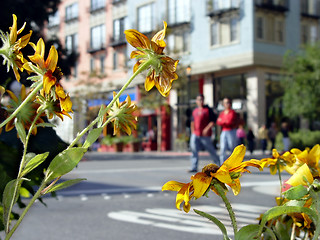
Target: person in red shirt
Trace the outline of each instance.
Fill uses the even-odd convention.
[[[190,147],[192,152],[191,161],[191,167],[190,172],[197,172],[199,157],[198,153],[202,146],[209,152],[215,164],[219,165],[219,159],[216,153],[216,151],[211,140],[212,130],[213,125],[214,127],[215,116],[212,110],[208,106],[204,105],[204,97],[202,94],[197,96],[196,100],[197,108],[194,109],[192,113],[191,126],[191,130]]]
[[[234,148],[236,145],[236,130],[238,126],[238,118],[237,114],[232,108],[232,102],[230,98],[224,98],[223,101],[224,110],[220,113],[218,118],[217,121],[217,125],[221,125],[222,129],[220,137],[220,164],[222,164],[226,159],[226,151],[228,150],[232,152]]]

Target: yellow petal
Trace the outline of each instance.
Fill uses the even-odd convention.
[[[167,26],[167,24],[164,20],[163,25],[164,23],[164,28],[160,31],[156,33],[153,37],[151,41],[155,42],[156,43],[161,47],[165,47],[166,45],[166,43],[162,40],[165,38]]]
[[[235,167],[239,165],[240,165],[243,160],[245,155],[246,147],[243,145],[238,145],[233,151],[231,155],[223,164],[224,165],[225,165],[229,168]]]
[[[44,42],[42,38],[40,38],[37,43],[36,48],[36,53],[34,54],[38,54],[43,58],[44,58],[45,50],[45,46]]]
[[[286,183],[292,186],[304,185],[305,186],[307,185],[307,181],[306,183],[305,178],[310,184],[313,183],[313,179],[314,180],[311,172],[307,164],[303,164],[291,177]]]
[[[32,34],[32,31],[30,31],[29,34],[28,34],[24,36],[19,39],[19,46],[20,48],[24,48],[28,43]]]
[[[36,64],[43,70],[45,70],[45,65],[43,57],[40,56],[42,55],[35,53],[37,54],[32,55],[34,56],[29,56],[29,58],[32,62]]]
[[[67,112],[72,112],[72,101],[71,101],[69,96],[68,96],[64,99],[60,99],[60,102],[61,110],[63,110]]]
[[[53,73],[55,69],[58,61],[58,55],[57,51],[54,46],[51,46],[48,57],[45,63],[45,65],[47,69],[52,71]]]
[[[60,84],[56,84],[55,89],[55,91],[57,95],[59,98],[64,98],[62,99],[66,98],[66,95],[63,88]]]
[[[133,47],[138,48],[149,49],[150,47],[150,40],[143,34],[137,31],[138,30],[130,29],[132,30],[128,30],[124,31],[127,40]]]
[[[17,38],[17,18],[15,14],[11,15],[13,16],[13,24],[11,28],[10,29],[10,43],[13,44],[14,44]]]
[[[43,78],[43,88],[46,94],[49,94],[52,86],[55,84],[56,80],[55,78],[50,75],[48,76],[46,73]]]
[[[189,201],[189,189],[190,183],[186,184],[184,184],[184,185],[179,191],[176,197],[176,208],[180,210],[180,206],[183,201],[187,200],[188,203]]]
[[[234,179],[234,181],[230,184],[228,184],[231,188],[234,194],[234,195],[238,195],[240,193],[241,187],[240,180],[238,179]]]
[[[201,197],[208,189],[211,183],[212,177],[208,177],[205,173],[201,172],[200,172],[196,174],[191,178],[193,181],[194,193],[193,195],[196,199]]]
[[[180,191],[181,188],[185,185],[187,184],[175,181],[170,181],[166,183],[162,186],[162,191],[166,190],[171,191]]]
[[[154,73],[150,74],[150,75],[146,77],[145,85],[145,89],[146,91],[150,91],[154,86],[155,84],[153,79]]]
[[[223,183],[230,184],[232,183],[232,180],[230,176],[229,170],[222,166],[217,170],[217,172],[212,174],[212,176],[219,180],[219,181]]]

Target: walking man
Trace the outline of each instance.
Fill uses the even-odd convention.
[[[238,118],[237,114],[232,108],[232,103],[231,99],[227,98],[224,98],[223,101],[224,110],[220,113],[216,123],[222,127],[222,131],[220,137],[220,164],[224,164],[223,163],[226,159],[226,152],[227,150],[232,151],[236,145],[236,130],[238,123]]]
[[[214,126],[215,116],[212,110],[206,105],[204,105],[204,97],[201,93],[196,99],[197,108],[194,109],[192,113],[191,126],[191,130],[190,147],[192,152],[191,161],[191,167],[190,172],[197,172],[198,170],[199,152],[202,146],[209,152],[215,164],[220,166],[218,157],[215,149],[211,141],[212,127]]]

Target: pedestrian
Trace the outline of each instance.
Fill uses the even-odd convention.
[[[271,143],[271,147],[270,150],[272,151],[275,147],[275,142],[278,131],[277,126],[276,128],[276,123],[274,122],[272,122],[268,130],[268,137]]]
[[[236,145],[236,130],[238,123],[238,118],[237,114],[232,108],[232,102],[230,98],[224,98],[223,101],[224,110],[220,113],[218,118],[217,121],[217,125],[220,125],[222,128],[220,136],[220,164],[222,164],[226,159],[226,151],[228,150],[232,152],[234,148]]]
[[[240,124],[236,132],[237,140],[237,144],[239,145],[244,144],[244,141],[246,137],[246,134],[244,128],[242,124]]]
[[[255,137],[253,132],[251,128],[248,129],[247,138],[248,148],[251,155],[252,155],[255,147]]]
[[[199,152],[202,146],[204,148],[210,153],[214,163],[220,166],[219,159],[216,153],[216,151],[212,143],[211,138],[212,132],[212,128],[215,124],[215,116],[211,108],[204,104],[204,96],[201,94],[199,94],[196,99],[197,107],[193,110],[192,114],[191,125],[191,130],[190,147],[192,152],[191,159],[191,167],[189,172],[198,172]]]
[[[281,125],[281,132],[283,136],[283,138],[284,152],[289,150],[290,144],[289,131],[289,127],[287,122],[283,122]]]
[[[258,130],[258,138],[260,142],[262,151],[262,153],[263,155],[266,150],[267,146],[268,135],[268,131],[265,124],[261,126]]]

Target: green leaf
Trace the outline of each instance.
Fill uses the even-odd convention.
[[[85,148],[79,147],[81,148],[73,148],[67,149],[60,153],[53,159],[48,168],[46,176],[46,181],[49,181],[61,176],[71,171],[79,162],[82,158],[87,149]]]
[[[279,221],[277,221],[275,225],[275,228],[276,234],[278,237],[278,239],[285,240],[290,240],[290,236],[289,233],[291,229],[288,229],[286,225],[286,224],[283,223]]]
[[[97,122],[97,127],[100,128],[103,124],[104,116],[103,118],[102,112],[106,107],[102,104],[99,111],[98,116],[100,116],[98,123]]]
[[[199,215],[204,217],[208,219],[217,225],[221,231],[223,235],[223,239],[225,240],[229,240],[229,238],[227,234],[227,231],[223,223],[213,216],[207,213],[194,209],[195,212]]]
[[[47,193],[63,189],[71,186],[80,182],[84,180],[86,180],[86,178],[76,178],[78,179],[73,179],[65,181],[56,185],[55,185],[47,191]]]
[[[308,189],[301,185],[297,185],[299,186],[292,187],[283,193],[285,198],[289,199],[290,200],[297,200],[303,198],[307,193],[308,195]]]
[[[41,164],[48,156],[49,154],[49,152],[45,152],[47,153],[39,154],[35,156],[29,161],[27,163],[25,167],[22,172],[22,174],[23,176],[31,171]]]
[[[29,198],[31,194],[26,188],[22,187],[21,187],[19,192],[21,197],[28,198]]]
[[[41,123],[37,124],[37,127],[52,127],[53,128],[57,126],[51,123],[43,122],[45,123]]]
[[[84,148],[89,148],[99,137],[103,129],[104,128],[100,127],[98,128],[92,129],[89,133],[87,138],[84,144],[83,145]]]
[[[14,179],[9,182],[8,183],[5,188],[3,194],[2,205],[3,203],[3,219],[5,227],[5,231],[8,232],[9,230],[10,218],[10,214],[13,206],[16,202],[18,198],[19,194],[15,194],[15,188],[18,180],[16,179]],[[20,179],[20,183],[18,183],[18,189],[20,188],[22,179],[21,181]],[[20,190],[16,191],[19,192],[19,191]]]
[[[251,224],[243,227],[235,234],[235,240],[256,240],[261,238],[257,237],[259,233],[259,229],[260,225],[256,224]],[[276,240],[277,239],[274,233],[269,228],[265,228],[265,229],[272,239]]]
[[[26,133],[24,128],[21,122],[20,122],[16,120],[15,123],[15,127],[17,131],[18,135],[24,145],[26,142]]]
[[[309,208],[296,206],[277,206],[270,209],[263,215],[260,225],[259,233],[258,235],[260,236],[266,223],[270,220],[274,218],[285,214],[296,213],[303,213],[307,214],[317,225],[318,219],[317,213]]]

